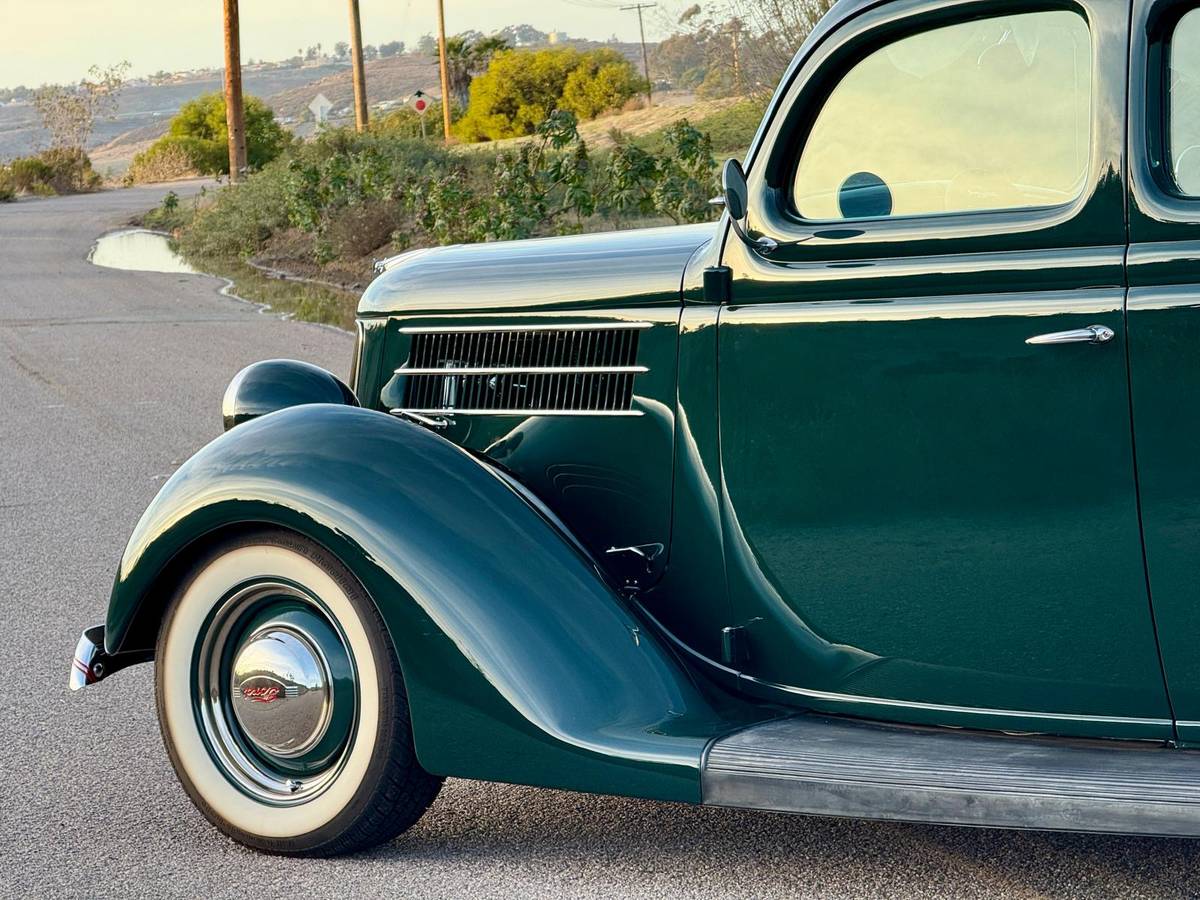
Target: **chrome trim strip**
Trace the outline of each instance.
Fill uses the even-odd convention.
[[[535,417],[542,416],[609,417],[639,417],[645,414],[639,410],[580,410],[570,409],[556,410],[534,409],[464,409],[448,408],[418,409],[394,408],[388,411],[394,415],[413,414],[435,416],[481,415]]]
[[[487,332],[540,331],[581,331],[647,329],[653,327],[652,322],[597,322],[577,323],[551,323],[499,325],[464,325],[458,326],[451,324],[436,326],[403,326],[397,330],[402,334],[443,334]]]
[[[396,368],[393,374],[402,375],[432,376],[439,375],[496,375],[519,374],[640,374],[650,371],[644,366],[552,366],[548,367],[485,367],[435,368]]]
[[[918,729],[810,715],[801,715],[759,724],[711,743],[700,774],[703,804],[860,818],[1013,828],[1190,836],[1200,836],[1200,753],[1170,748],[1159,742],[1057,740],[1040,736],[1031,738],[976,733],[955,729]]]
[[[870,704],[892,707],[969,715],[983,715],[1019,718],[1102,723],[1165,726],[1173,724],[1170,719],[1073,714],[1022,710],[1012,710],[976,707],[968,707],[828,692],[788,686],[756,678],[742,673],[740,679],[760,686],[811,699],[825,701]]]

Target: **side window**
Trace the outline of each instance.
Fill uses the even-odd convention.
[[[1169,52],[1169,79],[1170,91],[1169,114],[1169,140],[1171,164],[1177,186],[1187,196],[1200,196],[1200,8],[1187,13],[1179,22],[1170,41]]]
[[[798,162],[793,187],[794,212],[808,220],[833,220],[1043,207],[1072,202],[1083,190],[1090,158],[1092,65],[1090,34],[1085,20],[1075,12],[1058,10],[991,18],[936,28],[898,40],[855,63],[829,94],[809,133]]]

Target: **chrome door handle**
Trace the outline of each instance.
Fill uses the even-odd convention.
[[[1053,345],[1075,343],[1103,344],[1112,341],[1115,336],[1115,332],[1106,326],[1098,325],[1093,325],[1085,328],[1039,335],[1028,338],[1025,343],[1032,345]]]

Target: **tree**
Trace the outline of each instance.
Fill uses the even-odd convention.
[[[349,46],[347,42],[343,41],[339,41],[334,46],[334,53],[335,59],[342,61],[347,59],[349,55]]]
[[[716,95],[738,91],[769,91],[776,85],[802,43],[824,14],[832,7],[835,0],[729,0],[723,10],[729,17],[719,21],[703,17],[698,5],[688,8],[680,19],[680,24],[690,28],[690,34],[705,51],[707,70],[702,77],[698,93]]]
[[[516,47],[541,46],[546,44],[548,40],[547,34],[528,24],[507,26],[499,32],[498,36],[504,38],[511,46]]]
[[[708,50],[695,33],[677,33],[671,35],[659,43],[651,52],[650,57],[652,74],[656,80],[664,81],[675,88],[688,90],[693,89],[704,80],[709,67]]]
[[[437,39],[431,33],[427,33],[422,35],[417,44],[417,53],[428,56],[437,56],[439,52]]]
[[[405,46],[404,41],[391,41],[379,45],[379,53],[380,57],[391,57],[400,55],[404,52]]]
[[[156,155],[177,151],[168,148],[182,148],[196,171],[202,174],[227,174],[229,165],[227,143],[228,138],[224,95],[214,91],[185,103],[171,122],[168,132],[139,157],[143,166],[148,168]],[[246,96],[244,103],[247,161],[251,168],[260,168],[280,155],[291,141],[291,137],[275,120],[273,111],[259,98]]]
[[[375,60],[379,55],[378,48],[374,45],[368,45],[370,44],[364,46],[362,50],[363,58],[366,61]]]
[[[625,57],[612,48],[601,48],[583,55],[579,65],[569,74],[564,85],[559,108],[570,112],[580,119],[590,119],[610,109],[618,108],[631,98],[647,90],[645,79],[639,76]]]
[[[446,50],[448,74],[452,99],[463,106],[467,104],[471,81],[477,75],[486,70],[495,54],[509,48],[508,40],[498,35],[484,36],[476,32],[459,34],[446,39]]]
[[[115,117],[119,96],[125,85],[125,78],[131,63],[123,62],[103,69],[93,66],[89,71],[89,77],[84,79],[76,86],[51,85],[40,88],[33,95],[34,105],[51,139],[53,148],[84,149],[94,129],[97,119]]]
[[[631,63],[609,48],[584,52],[568,47],[540,50],[507,50],[496,54],[485,72],[471,83],[467,113],[457,126],[458,137],[468,141],[491,140],[531,134],[556,110],[574,111],[581,109],[592,115],[609,108],[618,107],[645,88],[644,81],[638,77]],[[572,80],[572,73],[581,68],[585,72]],[[569,81],[571,85],[569,98],[564,95]]]

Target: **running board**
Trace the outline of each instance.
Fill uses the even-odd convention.
[[[908,728],[811,716],[800,716],[763,723],[714,741],[706,755],[701,778],[705,804],[817,815],[991,827],[1200,837],[1200,752],[1166,748],[1160,745],[1005,736],[953,730]]]

